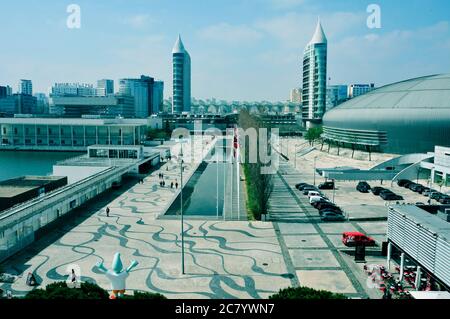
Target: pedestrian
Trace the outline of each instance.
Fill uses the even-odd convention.
[[[174,185],[173,181],[172,183],[171,181],[171,189],[173,189]]]
[[[165,181],[163,179],[162,184],[164,188],[165,186]]]
[[[110,209],[108,206],[106,209],[106,216],[109,217]]]
[[[178,189],[178,182],[176,182],[175,185],[176,189]]]
[[[74,269],[72,269],[71,274],[71,281],[74,285],[76,282],[76,275]]]

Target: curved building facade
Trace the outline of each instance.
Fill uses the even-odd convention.
[[[184,46],[180,36],[179,36],[176,42],[172,52],[173,58],[173,108],[172,112],[177,113],[190,112],[191,106],[191,61],[189,53],[186,50]]]
[[[361,148],[371,151],[376,151],[400,154],[423,152],[433,152],[435,145],[450,146],[450,74],[444,74],[412,79],[385,86],[344,103],[326,113],[323,119],[323,128],[324,132],[322,136],[326,141],[338,143],[343,146]]]
[[[303,73],[302,77],[303,81],[302,96],[303,105],[302,110],[302,118],[306,123],[313,122],[320,122],[326,109],[327,70],[327,39],[319,20],[313,37],[304,50],[303,61]]]

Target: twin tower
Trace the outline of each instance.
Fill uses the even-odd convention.
[[[181,39],[181,36],[179,36],[172,51],[173,63],[173,92],[172,113],[176,113],[180,114],[184,112],[190,112],[191,108],[191,61],[189,53],[186,50]]]
[[[319,20],[315,32],[311,40],[305,48],[303,58],[303,69],[302,78],[303,82],[302,91],[302,117],[304,122],[307,127],[321,122],[323,116],[326,110],[327,74],[327,39]],[[189,53],[186,50],[179,35],[172,52],[173,60],[173,97],[172,112],[180,114],[184,112],[190,113],[191,107],[191,61]]]

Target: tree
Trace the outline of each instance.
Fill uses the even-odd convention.
[[[319,127],[312,127],[308,129],[304,136],[305,139],[309,142],[311,146],[313,146],[315,141],[319,140],[321,136],[323,133],[323,129],[320,125]]]
[[[347,299],[347,297],[341,294],[338,294],[327,291],[321,290],[316,290],[311,288],[305,287],[290,287],[285,289],[281,289],[278,293],[273,295],[268,298],[275,300],[288,299],[321,299],[319,300],[328,299]]]
[[[260,141],[261,128],[267,128],[270,135],[270,128],[265,125],[262,120],[255,115],[251,115],[247,110],[242,110],[239,115],[239,124],[242,129],[246,130],[251,129],[255,129],[257,141],[252,141],[256,143],[256,149],[252,149],[258,154],[256,163],[250,163],[246,160],[250,158],[250,149],[244,141],[240,141],[241,149],[241,156],[244,160],[243,166],[246,179],[247,193],[248,194],[247,203],[249,209],[255,219],[260,220],[262,214],[266,214],[268,210],[268,201],[273,189],[273,184],[272,175],[262,173],[262,169],[266,164],[262,163],[259,157]],[[267,150],[270,156],[272,151],[271,146],[267,144]]]

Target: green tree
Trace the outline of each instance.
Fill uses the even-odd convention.
[[[305,287],[290,287],[285,289],[281,289],[278,293],[273,295],[268,298],[275,300],[288,299],[328,299],[347,299],[347,297],[341,294],[338,294],[327,291],[321,290],[316,290],[311,288]]]
[[[250,158],[250,149],[244,141],[240,141],[241,149],[241,156],[244,160],[243,167],[243,171],[245,175],[247,194],[247,204],[248,208],[256,220],[260,220],[262,214],[266,214],[268,210],[268,201],[273,189],[272,175],[266,174],[262,174],[262,169],[266,164],[262,163],[259,157],[260,139],[260,128],[267,128],[270,135],[270,129],[260,118],[255,115],[250,114],[247,110],[242,110],[239,114],[239,125],[243,130],[255,129],[257,136],[256,147],[257,148],[252,150],[257,152],[258,156],[256,163],[250,163],[246,160]],[[269,144],[267,149],[269,157],[272,150]]]
[[[304,136],[305,139],[309,142],[312,147],[316,141],[320,139],[320,138],[323,133],[323,128],[320,126],[316,127],[312,127],[308,129]]]

